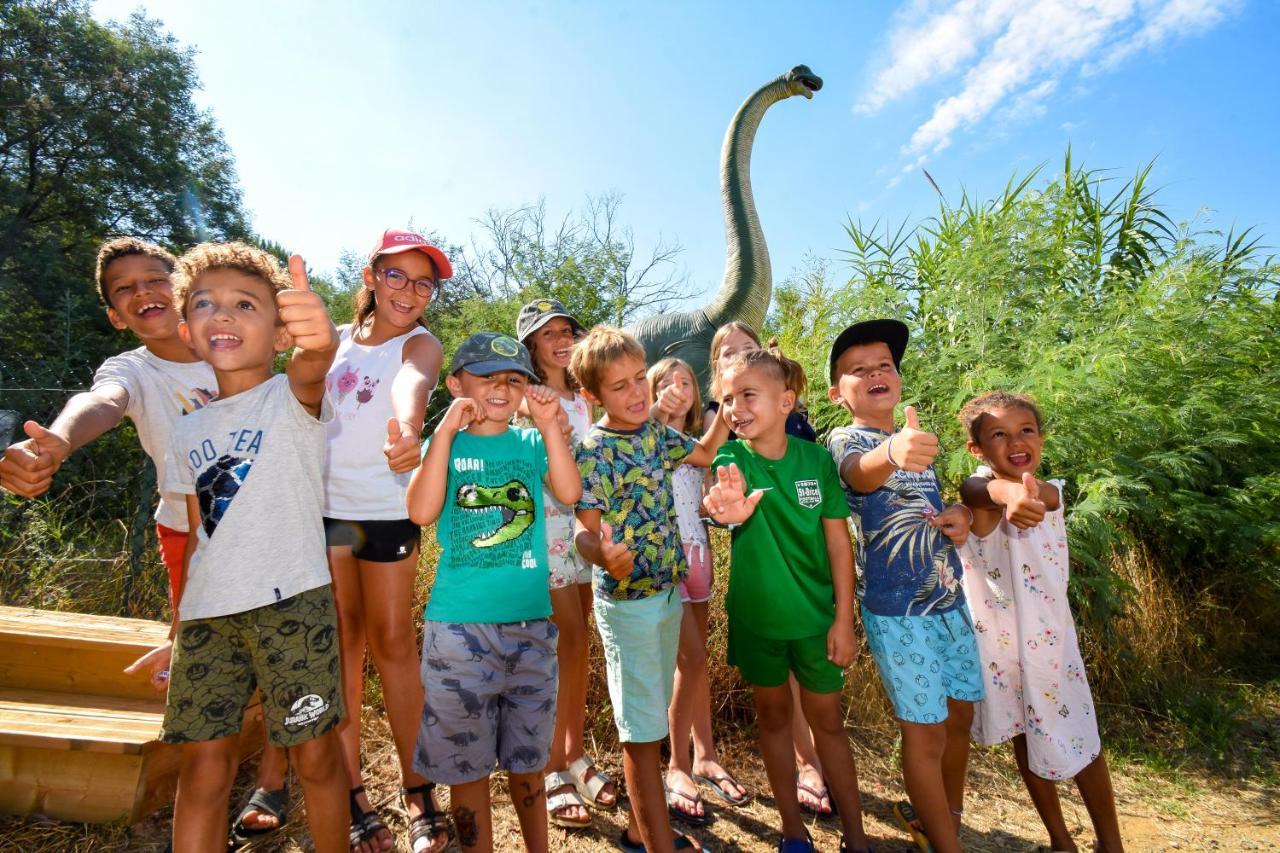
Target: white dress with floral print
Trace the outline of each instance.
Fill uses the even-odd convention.
[[[552,590],[578,583],[590,584],[591,580],[591,567],[577,552],[574,543],[574,524],[575,516],[573,507],[558,502],[549,490],[544,487],[545,526],[548,552],[549,586]],[[572,443],[576,445],[591,426],[589,406],[581,394],[576,393],[572,399],[559,398],[561,405],[568,417],[572,430]]]
[[[961,552],[965,593],[973,619],[985,680],[986,698],[976,704],[972,735],[978,744],[993,745],[1025,733],[1030,769],[1040,777],[1053,780],[1071,778],[1097,757],[1101,748],[1093,699],[1087,682],[1067,594],[1069,566],[1063,506],[1058,507],[1033,529],[1019,530],[1002,517],[996,528],[984,538],[971,534]],[[1050,481],[1062,494],[1063,482]]]

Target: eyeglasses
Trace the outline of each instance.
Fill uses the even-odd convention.
[[[425,278],[412,279],[403,271],[397,268],[387,268],[375,270],[375,276],[381,278],[391,290],[402,291],[412,284],[416,293],[430,300],[438,293],[439,285],[437,280],[432,278]]]

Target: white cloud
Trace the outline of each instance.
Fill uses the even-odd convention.
[[[1134,54],[1155,49],[1173,39],[1204,31],[1218,24],[1238,8],[1241,0],[953,0],[917,3],[899,19],[888,39],[887,62],[855,109],[870,114],[927,85],[958,78],[958,86],[934,104],[930,116],[916,128],[902,152],[916,167],[952,144],[955,133],[974,128],[991,117],[1008,120],[1034,118],[1046,112],[1045,100],[1056,90],[1062,77],[1071,73],[1096,74],[1109,71]]]

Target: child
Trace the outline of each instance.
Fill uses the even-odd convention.
[[[575,503],[582,488],[573,459],[556,420],[560,410],[554,391],[526,384],[537,379],[525,348],[509,336],[488,332],[471,335],[456,352],[445,384],[455,399],[437,427],[406,495],[410,518],[419,526],[435,523],[442,550],[425,616],[422,675],[427,701],[422,710],[414,767],[426,777],[451,785],[450,808],[463,851],[490,851],[493,843],[489,777],[495,762],[508,771],[510,793],[528,851],[547,851],[548,841],[542,770],[548,760],[555,721],[557,674],[555,625],[551,622],[541,484],[563,503]],[[513,429],[507,424],[524,398],[537,429]]]
[[[972,738],[984,746],[1012,740],[1018,768],[1055,851],[1076,851],[1061,810],[1054,781],[1074,778],[1091,817],[1101,852],[1123,850],[1108,768],[1101,747],[1095,711],[1078,645],[1067,593],[1068,561],[1061,480],[1041,481],[1035,478],[1043,447],[1043,420],[1037,405],[1026,396],[993,391],[968,402],[959,416],[969,435],[968,451],[985,463],[962,487],[962,496],[975,515],[971,534],[961,553],[965,568],[963,584],[974,621],[979,654],[988,678],[986,698],[977,704]]]
[[[835,467],[822,447],[787,435],[785,422],[804,383],[801,366],[775,352],[757,349],[737,354],[717,377],[722,416],[740,437],[723,447],[713,466],[717,478],[703,504],[711,518],[733,529],[733,567],[726,604],[729,622],[728,658],[753,688],[761,751],[782,822],[782,853],[812,853],[815,849],[803,822],[793,779],[791,724],[794,709],[788,678],[793,672],[800,686],[801,706],[810,727],[842,821],[841,851],[869,849],[862,823],[856,769],[844,726],[841,698],[844,672],[857,655],[853,627],[854,577],[846,507]],[[824,542],[825,548],[813,548],[814,540]]]
[[[706,469],[683,463],[672,475],[673,494],[681,541],[690,574],[678,586],[683,607],[673,700],[668,711],[671,745],[671,759],[666,778],[669,816],[697,825],[706,825],[710,820],[694,780],[701,781],[730,805],[742,805],[748,798],[742,786],[719,764],[713,739],[706,657],[708,609],[713,579],[712,555],[706,526],[700,515]],[[657,401],[664,390],[673,386],[681,391],[679,404],[672,412],[659,411],[658,420],[689,436],[701,426],[702,399],[691,366],[679,359],[667,357],[648,369],[650,399]],[[689,750],[691,730],[693,746],[692,764]]]
[[[896,428],[893,413],[902,391],[899,369],[908,339],[907,326],[895,320],[874,320],[851,325],[837,337],[831,349],[829,398],[849,411],[854,424],[833,430],[826,443],[837,465],[852,514],[863,628],[901,731],[904,781],[912,804],[900,803],[896,811],[922,848],[928,842],[937,853],[959,852],[958,832],[962,807],[964,774],[974,702],[983,698],[982,683],[972,629],[959,579],[961,565],[955,549],[965,542],[972,514],[962,505],[943,506],[933,462],[939,450],[936,436],[920,429],[914,408],[906,407],[906,427]],[[918,835],[920,820],[928,840]]]
[[[598,325],[575,347],[569,367],[588,401],[604,408],[605,414],[577,447],[576,455],[584,489],[577,508],[579,553],[596,566],[594,610],[605,653],[609,692],[624,754],[624,772],[631,803],[630,821],[617,841],[621,850],[669,853],[676,849],[698,849],[695,841],[682,835],[673,840],[664,800],[660,759],[661,741],[666,737],[682,611],[675,587],[688,573],[676,523],[671,474],[682,462],[701,467],[709,465],[726,434],[721,422],[698,442],[650,418],[644,352],[638,341],[620,330]],[[679,391],[670,389],[666,399],[678,402]]]
[[[174,851],[203,851],[224,847],[228,799],[237,768],[238,738],[244,707],[259,687],[270,741],[290,751],[306,797],[309,827],[317,851],[346,850],[345,779],[336,728],[343,716],[335,612],[324,554],[321,503],[325,424],[333,417],[323,381],[337,346],[337,335],[319,296],[309,290],[301,257],[291,257],[287,276],[269,254],[244,244],[200,244],[182,257],[173,297],[186,322],[178,328],[183,339],[214,369],[219,398],[174,425],[165,488],[184,494],[191,530],[172,646],[163,646],[131,666],[131,672],[150,665],[156,678],[171,672],[161,741],[183,744],[173,828]],[[297,347],[284,375],[272,375],[273,358],[292,346]]]
[[[552,619],[560,632],[557,645],[559,679],[556,729],[545,779],[549,819],[563,828],[583,828],[592,825],[586,805],[602,809],[616,808],[616,784],[585,755],[584,733],[588,679],[588,622],[591,606],[591,571],[574,546],[574,516],[572,507],[557,501],[548,491],[544,496]],[[539,383],[555,391],[571,432],[570,445],[582,440],[590,426],[590,410],[568,370],[573,345],[586,331],[558,300],[539,298],[521,307],[516,324],[516,337],[528,349]]]
[[[174,306],[171,278],[178,260],[162,247],[123,236],[103,243],[98,252],[95,279],[109,322],[117,329],[130,331],[143,345],[107,359],[97,370],[90,390],[73,396],[48,429],[30,420],[23,427],[30,439],[9,446],[0,460],[0,487],[23,497],[36,497],[47,491],[58,468],[70,454],[120,423],[126,417],[134,422],[142,448],[155,464],[160,501],[155,514],[161,556],[168,572],[171,609],[180,597],[179,582],[188,529],[184,497],[166,489],[166,453],[173,424],[182,416],[208,403],[216,386],[213,372],[178,335],[179,315]]]
[[[792,736],[795,755],[795,774],[796,792],[802,810],[817,816],[826,816],[832,814],[831,802],[812,734],[805,722],[800,707],[801,701],[799,685],[793,676],[790,680],[793,704]],[[761,349],[762,345],[759,337],[752,327],[739,321],[733,321],[720,326],[712,340],[710,355],[712,371],[711,394],[704,417],[704,424],[711,424],[719,408],[716,387],[719,374],[737,354]],[[791,389],[797,392],[797,407],[787,414],[786,433],[811,442],[816,442],[817,436],[805,417],[799,413],[801,389]],[[730,439],[736,436],[730,431]]]

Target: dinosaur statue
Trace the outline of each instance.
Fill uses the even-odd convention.
[[[822,86],[822,80],[802,64],[758,89],[746,99],[731,121],[722,146],[720,172],[727,247],[726,269],[720,288],[709,303],[695,310],[651,316],[637,323],[632,332],[644,347],[649,364],[669,355],[682,358],[693,367],[705,393],[710,377],[709,350],[716,328],[735,319],[760,330],[765,320],[771,300],[771,267],[767,248],[755,206],[750,183],[750,159],[755,135],[766,110],[776,103],[799,94],[809,100]]]

